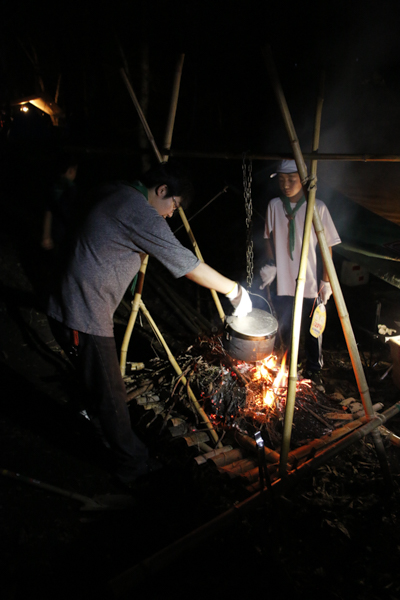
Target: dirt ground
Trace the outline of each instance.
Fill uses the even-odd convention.
[[[400,449],[384,441],[393,481],[393,492],[388,495],[370,435],[358,442],[300,482],[282,498],[277,497],[238,515],[193,545],[191,536],[172,561],[172,547],[164,564],[142,562],[245,499],[240,488],[210,470],[197,469],[191,448],[176,443],[166,450],[154,431],[144,426],[134,406],[131,416],[154,453],[164,452],[164,472],[134,493],[134,508],[121,511],[87,511],[85,502],[25,483],[22,479],[0,476],[0,499],[2,598],[16,600],[28,597],[87,598],[111,599],[118,596],[115,579],[133,566],[143,563],[126,596],[154,600],[172,595],[176,598],[236,598],[251,594],[271,594],[276,598],[376,599],[400,599],[400,580],[397,563],[400,546],[399,505]],[[0,305],[2,397],[0,415],[1,441],[1,468],[85,497],[110,499],[121,494],[110,478],[107,452],[92,434],[88,421],[76,410],[77,390],[73,375],[58,353],[44,313],[42,281],[47,259],[39,247],[40,213],[32,179],[21,181],[22,174],[12,162],[12,173],[21,179],[3,178],[4,192],[1,211]],[[326,393],[358,398],[357,387],[338,318],[330,306],[330,323],[324,343]],[[365,337],[360,346],[373,402],[383,402],[385,410],[398,401],[398,391],[387,371],[391,363],[387,344]],[[375,297],[384,298],[382,318],[389,327],[393,322],[393,308],[398,302],[398,292],[374,281],[361,292],[364,299],[368,296],[372,312]],[[136,338],[134,361],[152,355],[152,345],[147,335]],[[177,347],[190,343],[190,334],[170,331],[166,323],[164,332]],[[356,315],[359,290],[346,291],[350,306]],[[400,420],[397,416],[387,424],[392,431],[400,435]],[[116,326],[119,338],[124,327]]]

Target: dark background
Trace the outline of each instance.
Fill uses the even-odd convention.
[[[310,152],[320,73],[325,72],[325,88],[321,130],[320,151],[330,153],[397,153],[400,120],[399,7],[396,1],[308,2],[306,6],[263,1],[174,2],[159,0],[125,2],[120,0],[102,3],[2,2],[1,29],[0,100],[2,115],[3,180],[21,184],[20,172],[28,173],[31,189],[20,194],[37,196],[38,212],[56,148],[73,148],[81,164],[77,182],[84,193],[102,181],[115,178],[132,179],[143,169],[142,127],[119,71],[123,65],[129,72],[133,87],[144,109],[157,146],[162,150],[176,64],[181,54],[185,54],[171,153],[182,157],[192,173],[196,191],[189,217],[228,184],[230,190],[211,205],[192,225],[206,261],[238,278],[245,267],[245,234],[241,155],[291,153],[291,148],[271,86],[261,49],[270,47],[303,152]],[[276,183],[268,178],[274,167],[274,161],[253,161],[253,190],[256,263],[263,261],[262,220],[268,199],[276,193]],[[52,127],[50,117],[34,108],[24,115],[12,102],[43,90],[54,99],[59,81],[58,105],[66,112],[61,127]],[[340,182],[360,164],[320,162],[318,195],[329,203],[333,191],[324,185],[333,171]],[[391,163],[384,173],[370,162],[366,187],[389,185],[388,178],[398,178],[399,163]],[[190,152],[235,154],[237,159],[184,158]],[[154,161],[152,150],[147,149],[147,156]]]
[[[148,82],[147,118],[158,147],[162,146],[176,63],[181,53],[185,55],[172,149],[177,155],[189,152],[287,153],[291,150],[260,50],[269,43],[303,151],[310,151],[318,85],[322,68],[326,74],[320,152],[397,152],[400,116],[399,3],[394,1],[280,3],[248,1],[196,1],[32,2],[1,2],[0,27],[1,191],[1,373],[3,389],[0,421],[4,467],[86,495],[114,493],[101,453],[88,432],[86,421],[71,413],[71,376],[55,357],[36,282],[46,263],[39,246],[44,201],[58,149],[72,148],[80,160],[77,181],[86,208],[91,204],[93,187],[112,178],[134,179],[142,170],[139,120],[119,73],[125,58],[138,99],[143,100],[144,82]],[[329,466],[305,483],[279,522],[274,511],[256,512],[230,530],[205,541],[201,547],[158,578],[150,576],[141,590],[134,590],[137,598],[192,597],[242,597],[243,580],[248,594],[273,592],[275,597],[381,598],[396,599],[400,590],[395,559],[398,551],[398,485],[392,502],[382,500],[382,478],[376,456],[366,442],[331,470]],[[107,597],[106,581],[231,506],[232,490],[196,485],[179,468],[172,480],[139,495],[139,506],[133,513],[96,518],[80,513],[73,502],[2,478],[0,493],[1,557],[7,600],[31,596],[72,598]],[[245,283],[246,237],[241,160],[181,157],[193,174],[196,195],[186,214],[190,217],[228,184],[230,189],[191,222],[205,261]],[[253,161],[254,236],[256,265],[263,262],[262,231],[266,203],[276,192],[276,182],[269,179],[275,161]],[[49,117],[34,109],[24,116],[12,102],[40,91],[40,81],[53,99],[61,75],[59,104],[66,114],[64,125],[54,128]],[[350,380],[349,395],[358,393],[332,300],[326,349],[337,352],[337,381]],[[380,344],[380,370],[370,373],[373,397],[391,405],[399,395],[390,378],[378,379],[388,367],[388,347]],[[380,282],[373,280],[370,286],[347,290],[353,316],[360,316],[360,300],[370,299],[367,329],[373,327],[375,294]],[[141,360],[149,344],[136,344],[132,360]],[[396,447],[389,452],[396,479],[399,471]],[[329,165],[319,164],[321,191]],[[389,307],[397,312],[398,298],[390,295]],[[367,353],[372,341],[367,337],[362,349]],[[178,237],[187,244],[187,235],[181,230]],[[171,221],[172,230],[180,225],[178,218]],[[349,537],[340,528],[342,522],[349,530]]]

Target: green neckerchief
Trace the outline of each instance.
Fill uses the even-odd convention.
[[[137,180],[132,183],[127,184],[134,188],[138,191],[143,195],[145,196],[146,200],[148,200],[148,190],[146,186],[144,186],[144,184],[138,180]],[[138,277],[138,274],[136,274],[129,288],[132,295],[133,296],[135,292],[136,285]]]
[[[289,223],[289,243],[290,257],[292,261],[293,259],[292,254],[294,250],[295,246],[295,215],[299,208],[304,204],[306,200],[304,194],[301,198],[296,204],[295,208],[292,209],[289,198],[281,194],[280,198],[284,206]]]
[[[147,188],[141,181],[137,180],[132,183],[129,183],[127,184],[134,188],[142,194],[144,195],[147,200],[148,200],[148,190]]]

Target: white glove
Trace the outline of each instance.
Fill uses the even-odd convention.
[[[275,278],[277,273],[277,269],[275,265],[266,265],[260,269],[260,275],[263,283],[259,286],[261,290],[265,288],[266,286],[271,284]]]
[[[325,306],[332,294],[332,289],[330,283],[323,280],[321,280],[320,285],[320,296],[322,301]]]
[[[232,305],[235,309],[232,315],[238,317],[243,317],[252,311],[252,302],[248,293],[243,287],[238,284],[236,284],[232,291],[225,296],[230,300]]]

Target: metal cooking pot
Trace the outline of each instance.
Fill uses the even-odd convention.
[[[262,360],[271,354],[273,350],[278,327],[278,323],[274,316],[264,310],[258,309],[254,309],[245,317],[238,317],[230,316],[226,318],[223,342],[224,347],[228,354],[233,358],[247,362],[254,362]]]

